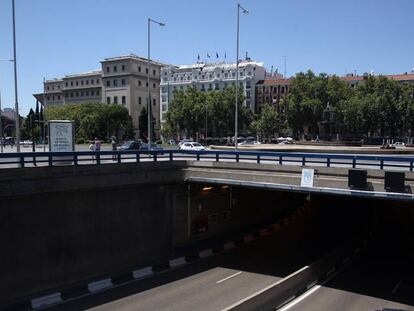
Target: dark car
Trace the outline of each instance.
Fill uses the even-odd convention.
[[[128,141],[119,147],[118,146],[118,150],[140,150],[140,148],[142,144],[138,141]]]
[[[150,149],[152,151],[163,151],[163,148],[158,145],[154,143],[152,143]],[[148,143],[144,143],[140,146],[139,150],[144,151],[148,151],[149,149],[149,145]]]

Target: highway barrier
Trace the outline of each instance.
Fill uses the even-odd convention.
[[[109,163],[136,162],[145,161],[155,161],[194,160],[198,161],[207,160],[214,161],[241,162],[272,163],[282,165],[291,164],[303,166],[321,166],[325,167],[338,166],[351,168],[364,167],[383,169],[395,169],[407,171],[414,171],[414,156],[353,155],[341,154],[286,152],[231,151],[215,150],[192,151],[176,150],[166,150],[140,151],[134,150],[132,151],[102,151],[98,152],[88,151],[64,152],[38,152],[4,153],[0,154],[0,168],[15,168],[29,166],[45,166],[68,165],[67,159],[68,157],[74,160],[70,165],[94,164],[99,165]]]

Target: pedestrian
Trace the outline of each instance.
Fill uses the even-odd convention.
[[[101,149],[101,141],[96,137],[95,136],[95,141],[94,143],[95,151],[99,152]]]
[[[111,139],[112,152],[113,151],[117,151],[117,147],[116,138],[113,136]],[[117,156],[115,153],[112,155],[112,159],[115,160],[116,160]]]
[[[95,150],[95,143],[93,142],[91,142],[89,146],[89,150],[92,152],[96,151]],[[95,157],[92,153],[92,162],[94,162],[95,158]]]

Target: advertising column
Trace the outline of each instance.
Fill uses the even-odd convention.
[[[48,122],[49,136],[49,148],[50,152],[60,152],[65,153],[74,151],[74,122],[70,120],[52,120]],[[53,165],[61,165],[72,164],[73,160],[73,156],[65,155],[60,156],[53,156]]]

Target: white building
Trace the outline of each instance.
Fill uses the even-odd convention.
[[[164,121],[164,114],[168,109],[173,97],[175,91],[180,90],[184,90],[189,87],[195,87],[202,91],[206,91],[221,90],[230,87],[235,86],[236,80],[236,63],[205,63],[201,62],[191,65],[173,66],[161,67],[160,97],[161,101],[160,109],[161,121],[161,126]],[[239,90],[245,97],[245,106],[255,111],[255,86],[258,81],[265,79],[266,71],[262,63],[255,62],[249,59],[239,62]]]

